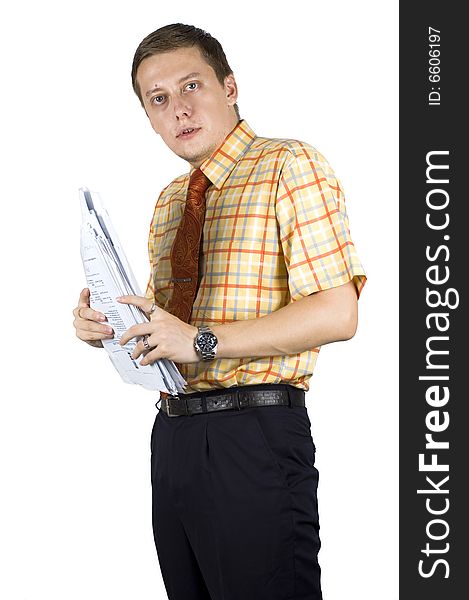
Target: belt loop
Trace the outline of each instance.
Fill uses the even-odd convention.
[[[234,399],[233,398],[234,409],[235,407],[237,411],[241,410],[239,399],[239,390],[235,390],[234,395],[233,393]]]
[[[289,408],[294,408],[293,399],[293,395],[289,384],[286,385],[287,390],[287,394],[289,403]]]
[[[189,416],[189,410],[188,406],[187,395],[184,395],[184,399],[185,411],[186,415]]]

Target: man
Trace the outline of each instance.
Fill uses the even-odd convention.
[[[125,295],[120,301],[138,306],[150,316],[150,322],[132,327],[121,338],[122,345],[135,336],[139,339],[134,355],[143,365],[164,357],[176,362],[188,384],[187,392],[174,399],[163,393],[151,436],[154,538],[169,600],[310,600],[322,598],[317,556],[320,545],[316,494],[318,474],[314,466],[315,449],[304,399],[320,346],[353,337],[357,324],[357,299],[366,279],[351,240],[341,187],[324,157],[310,145],[294,140],[261,139],[239,115],[237,84],[220,44],[208,34],[192,26],[177,24],[164,27],[145,37],[136,51],[132,71],[133,85],[153,129],[173,152],[190,163],[191,172],[174,180],[162,192],[156,204],[149,237],[151,272],[145,298]],[[77,337],[95,346],[111,334],[103,316],[89,307],[89,291],[85,288],[74,311]]]

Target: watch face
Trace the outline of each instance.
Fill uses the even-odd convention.
[[[197,344],[199,348],[202,353],[210,352],[216,347],[217,343],[217,338],[213,333],[209,332],[203,332],[198,335],[197,340]]]

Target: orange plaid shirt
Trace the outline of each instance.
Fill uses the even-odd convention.
[[[342,187],[325,159],[313,146],[294,140],[257,137],[245,120],[241,120],[215,153],[199,167],[212,182],[206,194],[206,213],[203,234],[201,262],[201,278],[190,321],[193,325],[213,325],[262,317],[296,300],[322,290],[342,285],[353,279],[359,296],[366,279],[350,235]],[[225,359],[181,365],[181,373],[188,383],[187,392],[242,385],[266,383],[288,383],[308,391],[319,347],[295,355]],[[159,307],[166,308],[172,293],[170,252],[184,209],[190,173],[173,180],[162,192],[156,204],[150,228],[148,247],[151,271],[146,293]]]

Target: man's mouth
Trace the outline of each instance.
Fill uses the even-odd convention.
[[[200,128],[187,127],[189,128],[185,128],[175,137],[180,138],[186,138],[192,135],[200,130]]]

